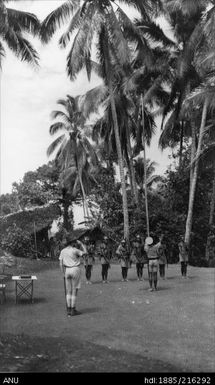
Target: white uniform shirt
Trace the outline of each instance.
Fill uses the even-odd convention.
[[[84,252],[78,249],[71,246],[68,246],[62,250],[60,254],[59,260],[61,260],[64,266],[69,267],[76,267],[80,265],[81,264],[80,257],[84,256]]]

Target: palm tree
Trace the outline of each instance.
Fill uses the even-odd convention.
[[[184,109],[187,96],[200,84],[201,80],[205,76],[200,64],[201,60],[199,59],[200,53],[204,51],[204,44],[208,49],[208,44],[204,36],[204,23],[207,6],[212,1],[202,1],[184,0],[182,8],[182,2],[165,0],[164,6],[168,20],[173,29],[175,36],[177,40],[178,50],[175,50],[175,59],[172,64],[173,76],[171,91],[168,103],[164,109],[162,126],[167,114],[172,110],[172,114],[167,122],[163,133],[160,139],[160,144],[164,145],[170,140],[174,144],[180,141],[180,155],[179,163],[181,166],[183,138],[185,134],[191,136],[191,154],[190,158],[191,162],[190,173],[190,187],[188,211],[186,224],[185,239],[189,245],[192,225],[193,208],[196,186],[198,171],[198,159],[203,141],[205,123],[206,123],[208,101],[205,100],[202,110],[201,123],[198,131],[195,124],[199,120],[200,104],[198,107],[192,102],[187,103]],[[189,24],[187,22],[189,16]]]
[[[51,115],[53,119],[60,118],[60,120],[51,125],[49,130],[51,135],[54,135],[60,131],[63,131],[63,134],[57,137],[49,146],[47,151],[48,157],[57,149],[56,160],[60,166],[61,178],[61,182],[66,189],[72,192],[72,197],[76,196],[80,188],[83,200],[84,215],[89,216],[89,211],[87,202],[86,191],[92,179],[90,176],[93,166],[95,167],[97,163],[97,158],[92,146],[84,132],[84,127],[85,119],[79,109],[78,104],[78,98],[74,98],[68,95],[67,96],[67,100],[61,99],[56,102],[64,107],[65,111],[53,111]]]
[[[123,35],[122,29],[122,25],[113,8],[114,2],[109,0],[85,0],[82,5],[77,1],[69,2],[73,4],[73,9],[68,10],[68,2],[63,5],[50,16],[44,20],[42,24],[41,37],[45,41],[51,38],[57,27],[68,14],[75,11],[75,13],[65,34],[61,37],[60,42],[61,46],[65,47],[68,43],[74,30],[77,29],[70,51],[67,58],[67,71],[71,80],[74,80],[81,69],[85,67],[90,78],[91,71],[96,69],[103,80],[108,89],[114,129],[119,166],[123,201],[124,229],[124,234],[125,238],[129,239],[129,223],[126,187],[123,165],[123,159],[116,108],[114,97],[116,75],[121,71],[125,72],[129,62],[129,51],[127,43]],[[137,9],[141,10],[147,14],[149,4],[152,5],[152,1],[129,1],[129,5],[135,5]],[[97,58],[99,66],[91,60],[93,42],[96,42]],[[118,5],[116,9],[123,12]],[[128,4],[128,1],[123,2]],[[62,8],[65,6],[66,10]]]
[[[188,103],[191,100],[197,107],[203,105],[202,114],[201,126],[200,126],[197,150],[194,157],[192,166],[194,171],[194,176],[196,179],[196,174],[198,171],[199,163],[200,159],[204,159],[207,164],[211,165],[212,169],[215,170],[215,146],[214,123],[214,117],[215,95],[215,69],[211,71],[203,84],[195,90],[193,92],[188,99]],[[214,174],[212,190],[211,199],[209,221],[209,227],[210,229],[213,223],[215,200],[215,171],[212,173]],[[196,184],[194,179],[191,186],[195,193]],[[189,207],[190,211],[193,209],[193,202],[191,202]],[[188,227],[189,223],[186,224]]]
[[[38,65],[38,55],[36,51],[28,40],[24,37],[24,33],[29,33],[35,36],[39,34],[40,28],[40,22],[34,14],[17,10],[10,8],[6,5],[7,0],[0,0],[0,69],[1,67],[2,60],[6,53],[4,44],[22,61],[26,61],[33,65]]]
[[[149,189],[149,191],[152,191],[152,187],[154,183],[161,181],[162,178],[158,175],[154,174],[156,169],[157,163],[153,161],[149,161],[151,160],[147,158],[145,163],[143,157],[139,157],[135,159],[134,164],[135,172],[139,190],[144,194],[144,183],[145,185],[144,176],[145,172],[146,174],[146,182],[147,186]],[[145,169],[145,165],[146,163],[146,168]]]

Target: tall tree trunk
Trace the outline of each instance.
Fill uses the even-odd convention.
[[[69,219],[69,214],[68,212],[70,204],[69,203],[67,195],[66,189],[63,188],[62,190],[62,194],[63,212],[63,226],[68,232],[71,228],[71,227]]]
[[[133,191],[134,197],[134,201],[137,207],[138,205],[138,194],[137,183],[136,183],[134,167],[133,163],[132,152],[128,127],[126,127],[126,136],[127,148],[128,162],[129,162],[128,166],[130,170],[130,179]]]
[[[108,85],[110,97],[111,109],[114,126],[114,130],[116,143],[117,153],[119,165],[120,178],[121,182],[122,196],[123,206],[124,228],[124,237],[128,242],[129,240],[129,217],[128,212],[127,195],[125,179],[123,160],[121,144],[120,140],[118,123],[116,109],[113,91],[112,84],[111,80],[109,80],[109,84]]]
[[[146,219],[147,234],[148,238],[150,234],[149,221],[148,202],[147,182],[147,177],[146,170],[147,172],[146,156],[146,152],[145,133],[145,128],[144,113],[143,96],[141,93],[141,99],[142,117],[143,136],[142,138],[143,142],[144,156],[144,181],[145,197],[145,201]]]
[[[132,201],[136,200],[135,199],[134,190],[132,176],[131,171],[129,158],[127,150],[125,150],[124,153],[125,158],[128,171],[130,184],[131,191]]]
[[[189,198],[188,211],[186,223],[185,237],[185,241],[188,245],[189,247],[192,228],[193,216],[193,211],[194,203],[196,188],[198,174],[199,158],[202,146],[203,137],[207,114],[208,100],[206,99],[203,106],[201,124],[199,132],[198,145],[197,150],[195,156],[196,159],[193,168],[192,181],[190,184]]]
[[[209,249],[211,245],[210,244],[210,235],[209,237],[210,231],[214,223],[214,219],[215,203],[215,160],[214,158],[213,165],[213,179],[212,194],[210,204],[209,224],[209,230],[210,228],[207,239],[205,255],[206,255],[206,260],[209,260]]]
[[[209,223],[210,228],[213,224],[214,222],[214,218],[215,202],[215,161],[214,159],[213,172],[214,170],[213,184],[211,200],[210,204],[210,208]]]
[[[82,194],[83,199],[86,215],[88,218],[89,216],[89,210],[87,201],[86,196],[86,195],[83,183],[81,173],[79,169],[78,171],[79,178]]]
[[[192,187],[193,180],[194,162],[194,160],[196,152],[196,135],[195,122],[193,121],[191,121],[191,144],[190,161],[190,184],[189,191],[191,191]]]

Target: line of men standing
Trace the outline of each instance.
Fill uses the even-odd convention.
[[[143,243],[139,234],[137,235],[130,248],[124,238],[118,246],[115,253],[121,266],[122,281],[128,281],[128,271],[134,262],[136,265],[137,278],[139,281],[143,279],[143,268],[146,263],[148,267],[149,282],[151,290],[157,289],[157,273],[159,268],[161,278],[165,279],[165,266],[167,263],[167,254],[166,247],[163,236],[161,236],[158,243],[150,245],[147,242]],[[109,244],[107,235],[104,237],[97,252],[98,257],[102,267],[101,272],[103,283],[108,283],[108,274],[112,257],[112,249]],[[94,262],[95,264],[95,247],[94,242],[90,241],[89,237],[85,237],[84,242],[87,252],[87,253],[84,257],[84,261],[86,281],[87,284],[91,284],[91,278]]]
[[[166,248],[163,236],[160,237],[159,241],[156,245],[151,237],[146,238],[145,243],[142,244],[141,238],[138,234],[135,240],[132,244],[131,250],[124,239],[118,245],[116,252],[121,265],[122,281],[127,281],[128,270],[131,266],[132,262],[136,262],[137,279],[142,281],[144,264],[147,261],[150,291],[157,290],[157,280],[158,266],[160,271],[160,276],[165,280],[165,266],[167,262]],[[84,259],[85,272],[87,283],[91,283],[91,277],[94,261],[95,263],[95,247],[92,241],[86,236],[83,243],[77,240],[73,240],[71,236],[68,236],[67,245],[61,252],[59,257],[61,270],[64,276],[65,293],[66,297],[67,315],[70,316],[81,314],[76,309],[76,303],[78,291],[81,285],[81,258]],[[112,256],[112,251],[106,236],[105,236],[99,248],[98,254],[102,268],[101,272],[102,276],[102,282],[107,283],[109,269]],[[179,254],[181,265],[182,278],[187,276],[188,251],[182,238],[179,244]]]

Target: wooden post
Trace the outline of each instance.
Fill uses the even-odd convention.
[[[34,223],[34,235],[35,245],[36,255],[36,259],[38,259],[37,243],[36,234],[36,230],[35,221]]]

